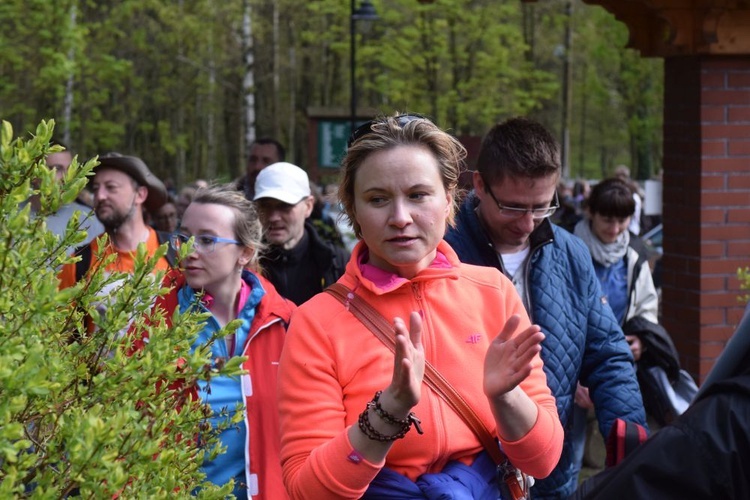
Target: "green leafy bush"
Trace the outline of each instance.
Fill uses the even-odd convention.
[[[740,281],[740,290],[750,290],[750,270],[749,266],[744,268],[739,268],[737,271],[737,276]],[[750,299],[750,295],[744,294],[739,297],[738,300],[743,303],[747,303]]]
[[[190,347],[199,329],[200,315],[174,315],[172,328],[167,328],[162,317],[147,318],[156,294],[161,293],[161,276],[152,274],[156,259],[166,253],[165,247],[150,261],[141,247],[133,275],[96,273],[69,289],[58,290],[57,268],[72,259],[65,250],[84,241],[76,221],[71,221],[62,239],[45,230],[44,216],[76,198],[96,162],[73,163],[62,183],[57,182],[45,162],[54,123],[42,122],[29,140],[14,139],[10,124],[3,121],[0,142],[0,334],[0,498],[61,498],[74,492],[84,498],[174,498],[194,494],[206,498],[224,498],[231,493],[231,484],[221,488],[205,483],[200,466],[205,457],[219,453],[215,432],[206,425],[207,408],[189,397],[184,389],[217,373],[239,374],[238,359],[218,369],[211,366],[208,348],[190,354]],[[129,353],[127,330],[130,324],[148,333],[150,341],[137,353]],[[40,195],[41,210],[33,215],[26,200],[33,194]],[[97,329],[91,333],[87,317],[93,318]]]

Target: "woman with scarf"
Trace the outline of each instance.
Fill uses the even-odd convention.
[[[637,372],[647,412],[660,426],[666,423],[651,395],[657,390],[645,367],[659,366],[666,370],[670,380],[676,380],[679,370],[678,355],[668,334],[658,323],[658,298],[642,242],[627,229],[635,211],[635,203],[630,185],[618,178],[608,178],[598,183],[592,190],[586,204],[586,216],[574,227],[574,234],[582,239],[589,248],[595,269],[605,296],[623,330],[638,368]],[[579,455],[582,459],[585,436],[586,410],[592,406],[586,388],[579,386],[576,395],[577,408],[574,412],[574,432],[578,435]]]

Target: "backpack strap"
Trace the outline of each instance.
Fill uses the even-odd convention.
[[[161,231],[156,231],[159,245],[167,243],[167,250],[166,259],[171,268],[177,268],[177,253],[170,243],[170,233],[165,232]]]
[[[92,252],[90,243],[88,243],[79,248],[75,251],[75,255],[82,257],[75,265],[75,278],[76,282],[81,281],[90,268],[91,262]]]

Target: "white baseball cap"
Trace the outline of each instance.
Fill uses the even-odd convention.
[[[276,199],[288,204],[293,205],[298,203],[303,199],[311,195],[309,180],[307,173],[299,167],[287,162],[279,162],[270,165],[262,169],[256,177],[254,201],[263,198],[271,198]]]

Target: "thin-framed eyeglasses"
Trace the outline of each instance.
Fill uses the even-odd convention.
[[[356,141],[372,132],[372,125],[379,123],[384,123],[384,119],[378,119],[376,120],[371,120],[357,127],[351,134],[347,142],[347,149],[351,147]],[[408,123],[415,120],[427,120],[427,117],[417,114],[410,114],[399,115],[394,118],[399,126],[403,127]]]
[[[485,190],[490,196],[498,208],[501,216],[510,219],[518,219],[524,216],[528,213],[531,213],[533,220],[538,221],[552,216],[559,207],[559,200],[556,190],[554,194],[553,204],[547,207],[537,208],[526,208],[508,207],[499,202],[491,190],[489,185],[485,180]]]
[[[233,239],[219,237],[211,235],[196,235],[192,247],[196,252],[204,254],[212,253],[215,249],[217,243],[223,243],[241,245],[241,243]],[[170,237],[170,244],[175,251],[179,251],[182,244],[187,243],[190,239],[192,237],[181,233],[173,233]]]

